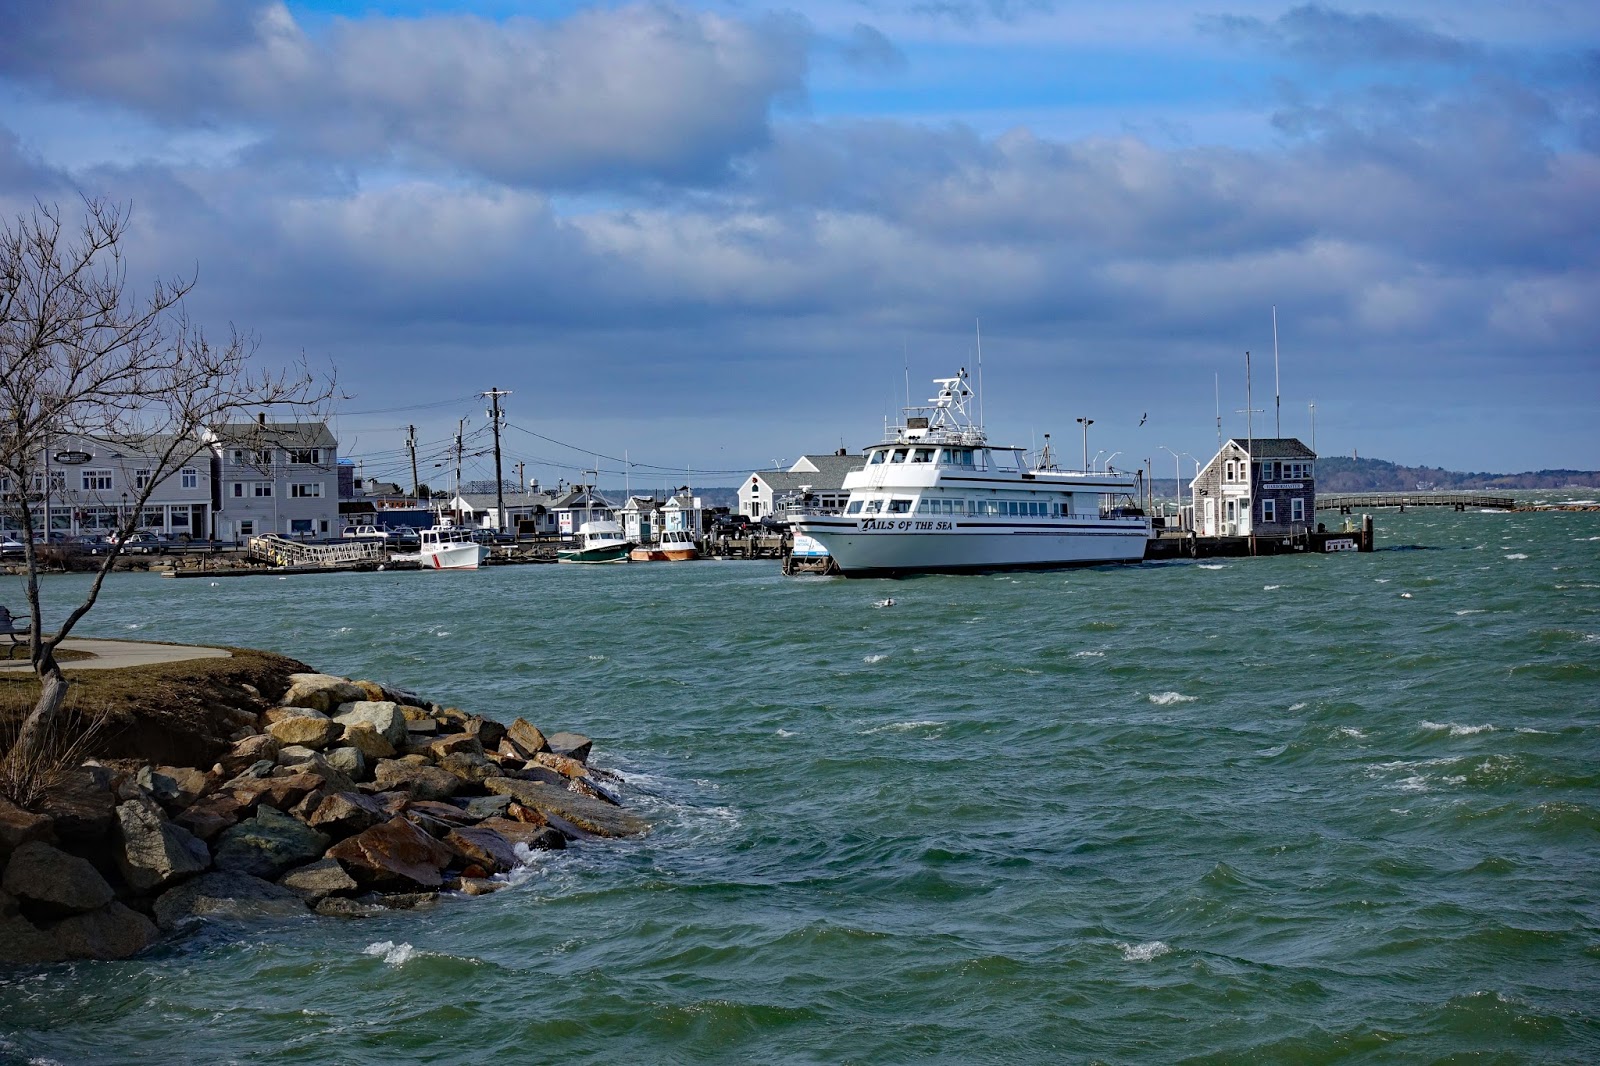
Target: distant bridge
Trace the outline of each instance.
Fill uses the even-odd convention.
[[[1381,493],[1319,494],[1316,498],[1316,508],[1320,511],[1336,511],[1349,515],[1354,509],[1393,507],[1403,510],[1407,507],[1448,507],[1458,511],[1477,509],[1514,510],[1516,506],[1514,498],[1473,493],[1445,492],[1415,492],[1411,493]]]

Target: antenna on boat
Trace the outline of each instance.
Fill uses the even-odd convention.
[[[979,407],[979,428],[981,432],[985,429],[984,404],[982,372],[981,320],[975,317],[975,328],[977,344],[978,393]]]
[[[905,405],[908,410],[911,406],[911,397],[909,385],[909,368],[908,349],[905,341],[903,338],[903,359],[905,379]]]
[[[1275,436],[1281,438],[1281,392],[1279,376],[1279,354],[1275,304],[1272,305],[1272,314],[1274,349],[1275,406]]]

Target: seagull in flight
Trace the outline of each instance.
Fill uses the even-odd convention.
[[[1148,416],[1146,411],[1146,413],[1142,414],[1140,419],[1139,426],[1143,426]]]

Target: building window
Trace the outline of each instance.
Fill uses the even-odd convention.
[[[239,523],[239,535],[242,537],[249,537],[254,536],[254,519],[250,520],[241,520]]]
[[[291,498],[320,498],[322,494],[323,483],[318,482],[314,483],[299,483],[291,485]]]
[[[235,498],[243,498],[245,494],[244,491],[244,484],[239,482],[234,482],[232,485],[232,496]]]
[[[274,451],[271,449],[262,449],[256,451],[254,455],[254,462],[261,466],[271,466],[274,460]]]
[[[1226,460],[1224,466],[1224,482],[1235,482],[1235,465],[1233,460]]]
[[[320,449],[313,448],[291,449],[288,453],[288,462],[296,464],[316,465],[321,463]]]
[[[260,498],[269,497],[273,496],[273,482],[269,481],[258,481],[253,483],[253,488],[254,496]]]
[[[180,476],[181,480],[181,487],[184,489],[196,489],[198,486],[198,470],[194,468],[184,468],[181,472]]]
[[[290,524],[290,533],[308,535],[313,532],[313,519],[291,519]]]
[[[91,470],[87,469],[82,472],[82,487],[84,491],[110,491],[113,486],[113,472],[109,470]]]
[[[148,488],[151,482],[152,472],[149,468],[144,469],[136,469],[134,475],[134,489],[141,490]]]
[[[1261,508],[1261,521],[1265,524],[1276,523],[1275,512],[1275,500],[1269,498],[1262,501]]]
[[[1297,523],[1303,523],[1305,520],[1305,498],[1295,497],[1290,499],[1291,517],[1291,521]]]

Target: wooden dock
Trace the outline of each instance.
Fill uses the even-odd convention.
[[[1316,510],[1321,511],[1336,511],[1341,514],[1352,514],[1357,509],[1393,507],[1403,511],[1408,507],[1447,507],[1459,512],[1469,509],[1516,510],[1516,502],[1512,497],[1486,495],[1481,493],[1439,492],[1379,493],[1319,494],[1316,498]]]
[[[1318,554],[1344,552],[1372,552],[1376,543],[1371,515],[1363,515],[1359,527],[1352,522],[1340,530],[1313,529],[1267,536],[1197,536],[1186,530],[1164,531],[1146,542],[1145,561],[1299,554]]]

